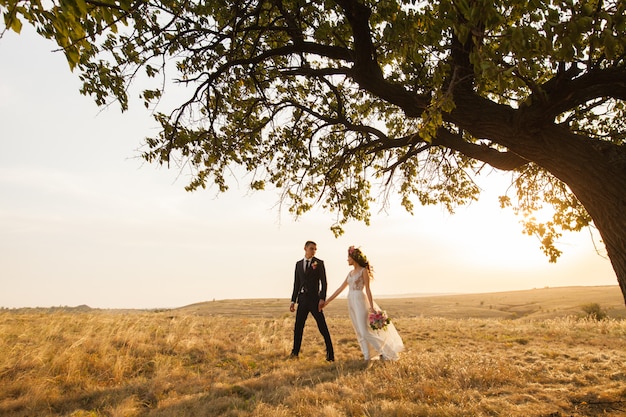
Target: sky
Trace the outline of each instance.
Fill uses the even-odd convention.
[[[440,207],[416,207],[413,217],[396,204],[384,213],[374,213],[370,226],[359,223],[347,224],[344,235],[336,239],[330,230],[335,215],[317,209],[297,219],[277,207],[278,191],[250,192],[246,178],[233,179],[231,189],[225,195],[211,189],[191,193],[183,190],[189,179],[186,172],[145,163],[139,157],[143,139],[158,133],[158,125],[134,94],[129,111],[122,113],[116,104],[99,109],[90,97],[81,96],[79,75],[71,73],[62,53],[52,52],[56,45],[37,36],[30,27],[24,27],[21,35],[7,33],[0,40],[0,308],[43,307],[87,305],[93,308],[167,308],[220,299],[261,298],[290,298],[295,262],[303,257],[305,240],[317,241],[317,257],[325,261],[330,293],[341,284],[348,272],[347,246],[361,247],[376,271],[372,287],[374,297],[442,293],[481,293],[565,286],[618,285],[601,241],[587,231],[565,234],[558,246],[564,253],[556,264],[548,263],[536,238],[524,235],[518,218],[509,210],[499,209],[497,196],[506,190],[507,174],[490,173],[479,180],[483,191],[480,201],[457,209],[453,216]]]

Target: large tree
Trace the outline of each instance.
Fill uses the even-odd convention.
[[[414,204],[443,204],[450,209],[478,198],[477,175],[489,167],[512,172],[512,185],[501,198],[501,206],[511,206],[522,216],[525,233],[540,236],[542,248],[552,262],[561,254],[554,244],[563,231],[595,226],[600,234],[626,302],[626,158],[625,143],[626,55],[626,6],[623,0],[440,0],[436,1],[350,0],[205,0],[0,0],[6,28],[19,32],[23,21],[31,22],[43,36],[54,39],[64,51],[71,68],[78,72],[84,83],[82,93],[92,95],[100,106],[117,99],[124,111],[128,105],[127,87],[139,76],[152,84],[141,93],[147,107],[159,100],[173,80],[190,88],[188,97],[172,113],[155,115],[163,130],[155,137],[146,139],[145,160],[192,168],[193,178],[186,188],[193,190],[213,183],[225,191],[229,169],[238,164],[251,173],[251,187],[259,190],[271,184],[284,191],[283,200],[297,216],[317,203],[338,214],[333,229],[338,234],[346,220],[369,220],[370,203],[397,191],[406,209],[413,212]],[[552,216],[539,220],[532,214],[545,206],[553,208]]]

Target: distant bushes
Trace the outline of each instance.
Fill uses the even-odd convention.
[[[600,321],[608,318],[606,311],[604,311],[598,303],[589,303],[581,306],[581,308],[585,314],[585,318]]]

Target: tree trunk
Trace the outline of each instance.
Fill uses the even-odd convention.
[[[612,172],[608,172],[600,183],[592,184],[588,180],[582,179],[581,183],[589,183],[581,189],[575,184],[568,184],[581,203],[585,206],[600,234],[617,277],[617,279],[626,304],[626,174],[622,173],[621,176],[611,176]],[[596,169],[601,170],[601,166]]]
[[[465,127],[476,137],[489,138],[525,160],[534,162],[568,185],[590,215],[601,236],[614,270],[626,305],[626,151],[621,146],[573,134],[569,130],[542,119],[541,115],[530,111],[516,111],[479,98],[470,92],[469,94],[455,94],[455,101],[457,108],[452,112],[453,122]]]
[[[599,230],[605,245],[614,270],[626,304],[626,227],[625,223],[626,213],[626,208],[623,207],[617,210],[607,210],[603,207],[600,207],[600,214],[593,216],[595,225]],[[623,196],[626,191],[622,191]]]
[[[569,186],[571,190],[587,210],[600,234],[613,267],[626,305],[626,155],[620,146],[599,142],[591,138],[584,139],[558,127],[544,129],[540,142],[544,145],[543,153],[535,161]]]

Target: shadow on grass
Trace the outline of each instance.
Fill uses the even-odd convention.
[[[259,360],[259,369],[247,377],[242,375],[221,380],[216,378],[197,376],[174,376],[168,381],[153,379],[131,382],[110,388],[94,388],[85,391],[84,387],[69,386],[64,389],[68,392],[53,399],[7,402],[0,406],[0,415],[8,417],[24,417],[36,415],[83,417],[118,416],[218,416],[240,415],[257,411],[257,407],[266,408],[268,414],[279,408],[289,409],[283,404],[297,402],[293,393],[314,389],[318,384],[336,383],[339,378],[365,372],[368,365],[362,360],[351,359],[329,363],[320,358],[319,354],[297,360],[277,359],[276,353]]]
[[[347,376],[353,376],[365,372],[368,368],[366,363],[362,360],[347,360],[330,363],[313,358],[309,361],[304,359],[296,360],[286,360],[285,367],[241,381],[230,383],[215,382],[206,392],[189,399],[182,400],[167,406],[162,405],[151,411],[149,415],[163,417],[191,415],[221,416],[254,415],[276,415],[277,411],[282,409],[285,415],[294,415],[294,409],[300,401],[307,401],[306,396],[317,395],[312,392],[315,386],[327,384],[335,386],[340,378]]]

